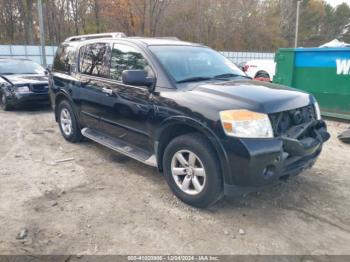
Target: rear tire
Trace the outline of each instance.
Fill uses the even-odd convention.
[[[165,150],[163,158],[163,164],[165,177],[168,184],[173,193],[182,201],[189,205],[200,208],[205,208],[214,204],[223,196],[222,175],[218,159],[216,153],[207,139],[200,134],[194,133],[192,134],[182,135],[172,140]]]
[[[68,141],[73,143],[78,142],[82,140],[81,129],[80,131],[79,125],[74,113],[73,109],[71,105],[68,101],[64,100],[59,103],[58,108],[58,122],[60,129],[61,132],[64,138]]]

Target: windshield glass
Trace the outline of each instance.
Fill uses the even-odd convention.
[[[235,77],[239,76],[246,77],[246,75],[235,65],[229,60],[217,52],[209,48],[193,46],[150,46],[150,49],[159,60],[170,75],[179,83],[183,82],[200,81],[218,78],[219,79]]]
[[[31,61],[21,60],[0,60],[0,74],[4,74],[2,75],[9,74],[44,74],[45,69],[40,65],[36,63]]]

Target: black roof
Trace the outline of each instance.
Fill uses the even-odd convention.
[[[148,46],[157,45],[178,45],[195,46],[199,46],[199,44],[188,42],[183,41],[175,39],[169,38],[153,38],[135,37],[129,37],[127,38],[123,38],[123,39],[131,41],[140,42]]]
[[[148,37],[119,37],[115,38],[107,37],[99,37],[87,39],[84,39],[82,36],[82,40],[78,39],[73,41],[65,41],[64,44],[76,45],[84,43],[92,43],[101,41],[112,42],[116,41],[121,42],[128,42],[132,43],[146,46],[163,45],[171,45],[192,46],[203,46],[200,44],[192,43],[179,40],[174,37],[146,38]]]

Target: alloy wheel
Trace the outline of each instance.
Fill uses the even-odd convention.
[[[180,150],[174,154],[171,164],[171,170],[173,178],[177,185],[181,190],[187,194],[192,195],[197,195],[202,192],[205,186],[206,180],[206,172],[203,164],[199,157],[194,153],[188,150]]]
[[[63,108],[61,111],[60,116],[60,122],[63,133],[67,136],[70,136],[72,133],[73,128],[72,127],[72,120],[71,115],[68,109],[67,108]]]

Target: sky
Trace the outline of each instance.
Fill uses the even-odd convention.
[[[326,0],[326,2],[327,2],[333,6],[336,6],[344,2],[348,4],[349,6],[350,4],[350,0]]]

